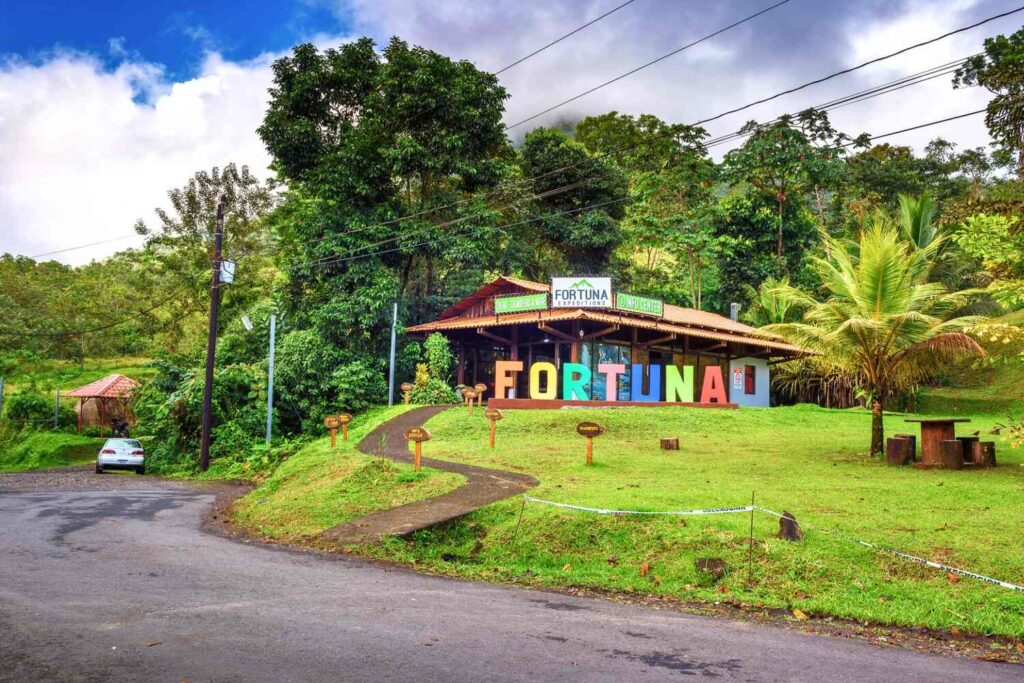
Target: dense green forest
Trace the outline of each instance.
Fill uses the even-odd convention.
[[[922,151],[834,128],[825,110],[808,109],[770,121],[750,121],[735,132],[735,147],[716,160],[704,128],[613,112],[584,118],[565,128],[536,128],[514,142],[501,123],[507,94],[493,74],[397,39],[382,47],[367,38],[322,51],[307,43],[275,62],[268,109],[258,133],[274,159],[270,179],[235,164],[201,170],[168,193],[168,207],[135,224],[146,245],[79,268],[4,254],[0,265],[0,375],[41,359],[71,360],[122,355],[152,357],[154,377],[143,389],[136,405],[142,428],[158,437],[154,458],[191,461],[198,436],[213,230],[218,197],[226,196],[225,257],[237,262],[237,280],[222,287],[215,395],[214,456],[226,456],[260,440],[263,430],[268,317],[278,315],[276,433],[284,437],[316,432],[325,414],[387,402],[387,355],[392,303],[398,301],[400,324],[420,323],[500,273],[541,280],[564,273],[610,273],[622,289],[717,313],[741,302],[746,320],[823,352],[814,360],[793,363],[778,373],[780,396],[829,406],[908,404],[919,384],[950,376],[965,363],[1020,363],[1024,334],[1010,315],[1024,307],[1024,109],[1021,105],[1023,32],[986,41],[985,50],[959,68],[950,87],[986,87],[993,95],[986,120],[995,145],[971,150],[937,137]],[[410,380],[429,354],[415,341],[401,341],[398,377]],[[865,302],[857,287],[886,292],[886,301]],[[863,332],[886,337],[884,343],[866,342]],[[239,320],[244,313],[256,326],[251,332]]]

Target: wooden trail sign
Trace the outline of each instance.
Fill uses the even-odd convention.
[[[329,430],[331,442],[331,449],[335,448],[336,444],[336,436],[337,430],[341,423],[337,415],[329,415],[324,418],[324,426]]]
[[[343,441],[347,442],[347,429],[348,425],[352,420],[352,415],[347,413],[340,413],[336,417],[341,426],[342,431]]]
[[[409,404],[410,400],[410,393],[414,388],[414,384],[407,382],[405,382],[400,385],[400,388],[403,393],[404,400],[404,404]]]
[[[599,436],[604,433],[604,429],[599,424],[592,422],[582,422],[577,425],[576,429],[577,433],[586,438],[586,464],[591,466],[593,457],[593,438]]]
[[[471,388],[466,388],[464,391],[464,395],[468,409],[469,413],[472,414],[473,412],[473,408],[475,404],[475,400],[477,396],[477,392]]]
[[[503,418],[501,411],[495,408],[487,408],[484,414],[490,423],[489,432],[489,444],[490,448],[494,448],[495,444],[496,422]]]
[[[419,426],[408,428],[404,434],[405,440],[414,442],[414,466],[416,471],[421,470],[421,444],[426,441],[430,440],[431,436],[429,431],[425,427]]]
[[[476,393],[477,397],[477,404],[482,407],[483,394],[487,391],[487,385],[483,383],[477,383],[473,388]]]

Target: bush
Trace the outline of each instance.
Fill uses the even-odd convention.
[[[446,383],[450,381],[450,372],[455,362],[455,358],[451,350],[448,338],[441,334],[435,332],[428,336],[424,343],[424,352],[427,368],[431,377]]]
[[[459,402],[459,395],[443,381],[430,375],[426,364],[419,364],[417,368],[413,389],[410,393],[410,402],[415,404],[430,405],[451,404]]]
[[[42,429],[52,429],[54,416],[54,398],[30,392],[19,392],[8,397],[5,401],[5,417],[12,421]],[[77,413],[65,402],[61,402],[58,413],[58,429],[72,429],[77,428]]]

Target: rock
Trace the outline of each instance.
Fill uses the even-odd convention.
[[[727,572],[728,567],[724,560],[720,558],[695,558],[695,566],[698,571],[708,574],[713,577],[716,582],[722,579]]]

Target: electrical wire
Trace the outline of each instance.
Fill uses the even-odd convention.
[[[531,58],[566,39],[635,2],[635,0],[627,0],[627,1],[615,7],[594,19],[578,27],[572,31],[563,35],[555,40],[502,68],[494,72],[494,75],[499,75],[504,72],[509,70],[523,62]]]
[[[27,257],[34,260],[42,257],[54,255],[76,250],[123,240],[138,236],[139,235],[133,234],[127,235],[89,243],[61,249]]]
[[[511,130],[563,106],[630,76],[679,53],[750,21],[787,3],[792,0],[782,0],[761,10],[678,48],[642,65],[595,86],[561,102],[506,127],[506,130]]]

